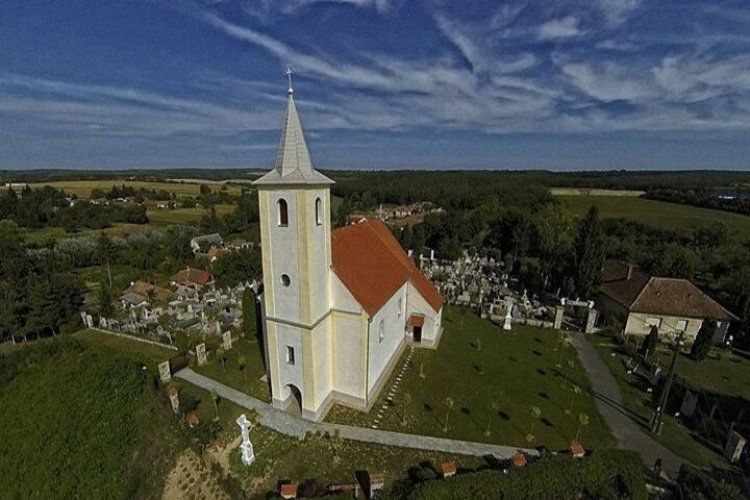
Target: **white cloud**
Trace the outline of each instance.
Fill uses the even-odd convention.
[[[579,27],[579,19],[573,16],[568,16],[563,18],[551,20],[546,22],[540,26],[538,34],[538,40],[549,40],[573,37],[581,34]]]
[[[642,0],[598,0],[598,5],[602,13],[602,14],[610,25],[617,25],[623,23],[631,13],[640,7]]]

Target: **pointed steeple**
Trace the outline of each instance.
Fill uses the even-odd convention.
[[[282,132],[274,169],[252,183],[254,184],[333,184],[332,180],[319,173],[314,169],[306,143],[294,100],[291,82],[291,69],[286,72],[289,79],[288,95],[286,112],[282,127]]]

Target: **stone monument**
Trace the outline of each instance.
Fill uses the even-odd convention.
[[[564,316],[564,307],[562,306],[556,306],[555,309],[555,315],[553,328],[559,330],[562,328],[562,324]]]
[[[169,387],[168,393],[173,411],[177,415],[179,411],[179,398],[177,389],[174,387]]]
[[[508,297],[505,301],[506,311],[503,327],[504,330],[509,331],[511,330],[512,313],[513,303],[512,298]]]
[[[589,309],[585,329],[585,334],[590,334],[594,333],[596,321],[598,313],[596,309],[590,308]]]
[[[201,343],[201,344],[196,345],[196,356],[199,367],[207,362],[206,349],[205,343]]]
[[[170,364],[168,360],[163,362],[159,363],[158,368],[161,381],[164,383],[171,381],[171,375]]]
[[[232,342],[231,331],[227,331],[222,334],[223,343],[223,348],[227,351],[231,349],[232,347]]]
[[[253,446],[249,438],[249,431],[251,424],[243,413],[236,421],[241,430],[242,442],[240,446],[242,462],[247,466],[251,465],[255,459]]]

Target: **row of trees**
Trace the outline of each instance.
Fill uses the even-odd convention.
[[[35,229],[51,226],[62,227],[70,233],[83,228],[98,229],[109,227],[114,223],[122,222],[136,224],[145,224],[149,222],[145,207],[135,204],[126,205],[120,204],[101,205],[75,199],[64,192],[48,186],[33,190],[27,186],[19,195],[11,188],[0,195],[0,220],[5,219],[11,220],[23,227]]]
[[[646,192],[643,197],[649,199],[689,205],[732,212],[750,216],[750,195],[745,192],[746,197],[737,196],[729,198],[725,197],[719,197],[716,192],[704,190],[658,189]]]

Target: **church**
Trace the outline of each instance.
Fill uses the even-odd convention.
[[[388,228],[380,220],[364,220],[335,230],[331,229],[331,180],[314,169],[297,112],[290,80],[286,111],[275,167],[253,183],[258,191],[262,251],[263,285],[261,306],[268,374],[274,407],[284,410],[296,405],[303,418],[316,421],[322,420],[334,402],[365,411],[372,406],[407,345],[436,348],[442,332],[441,322],[443,298],[402,249]]]

